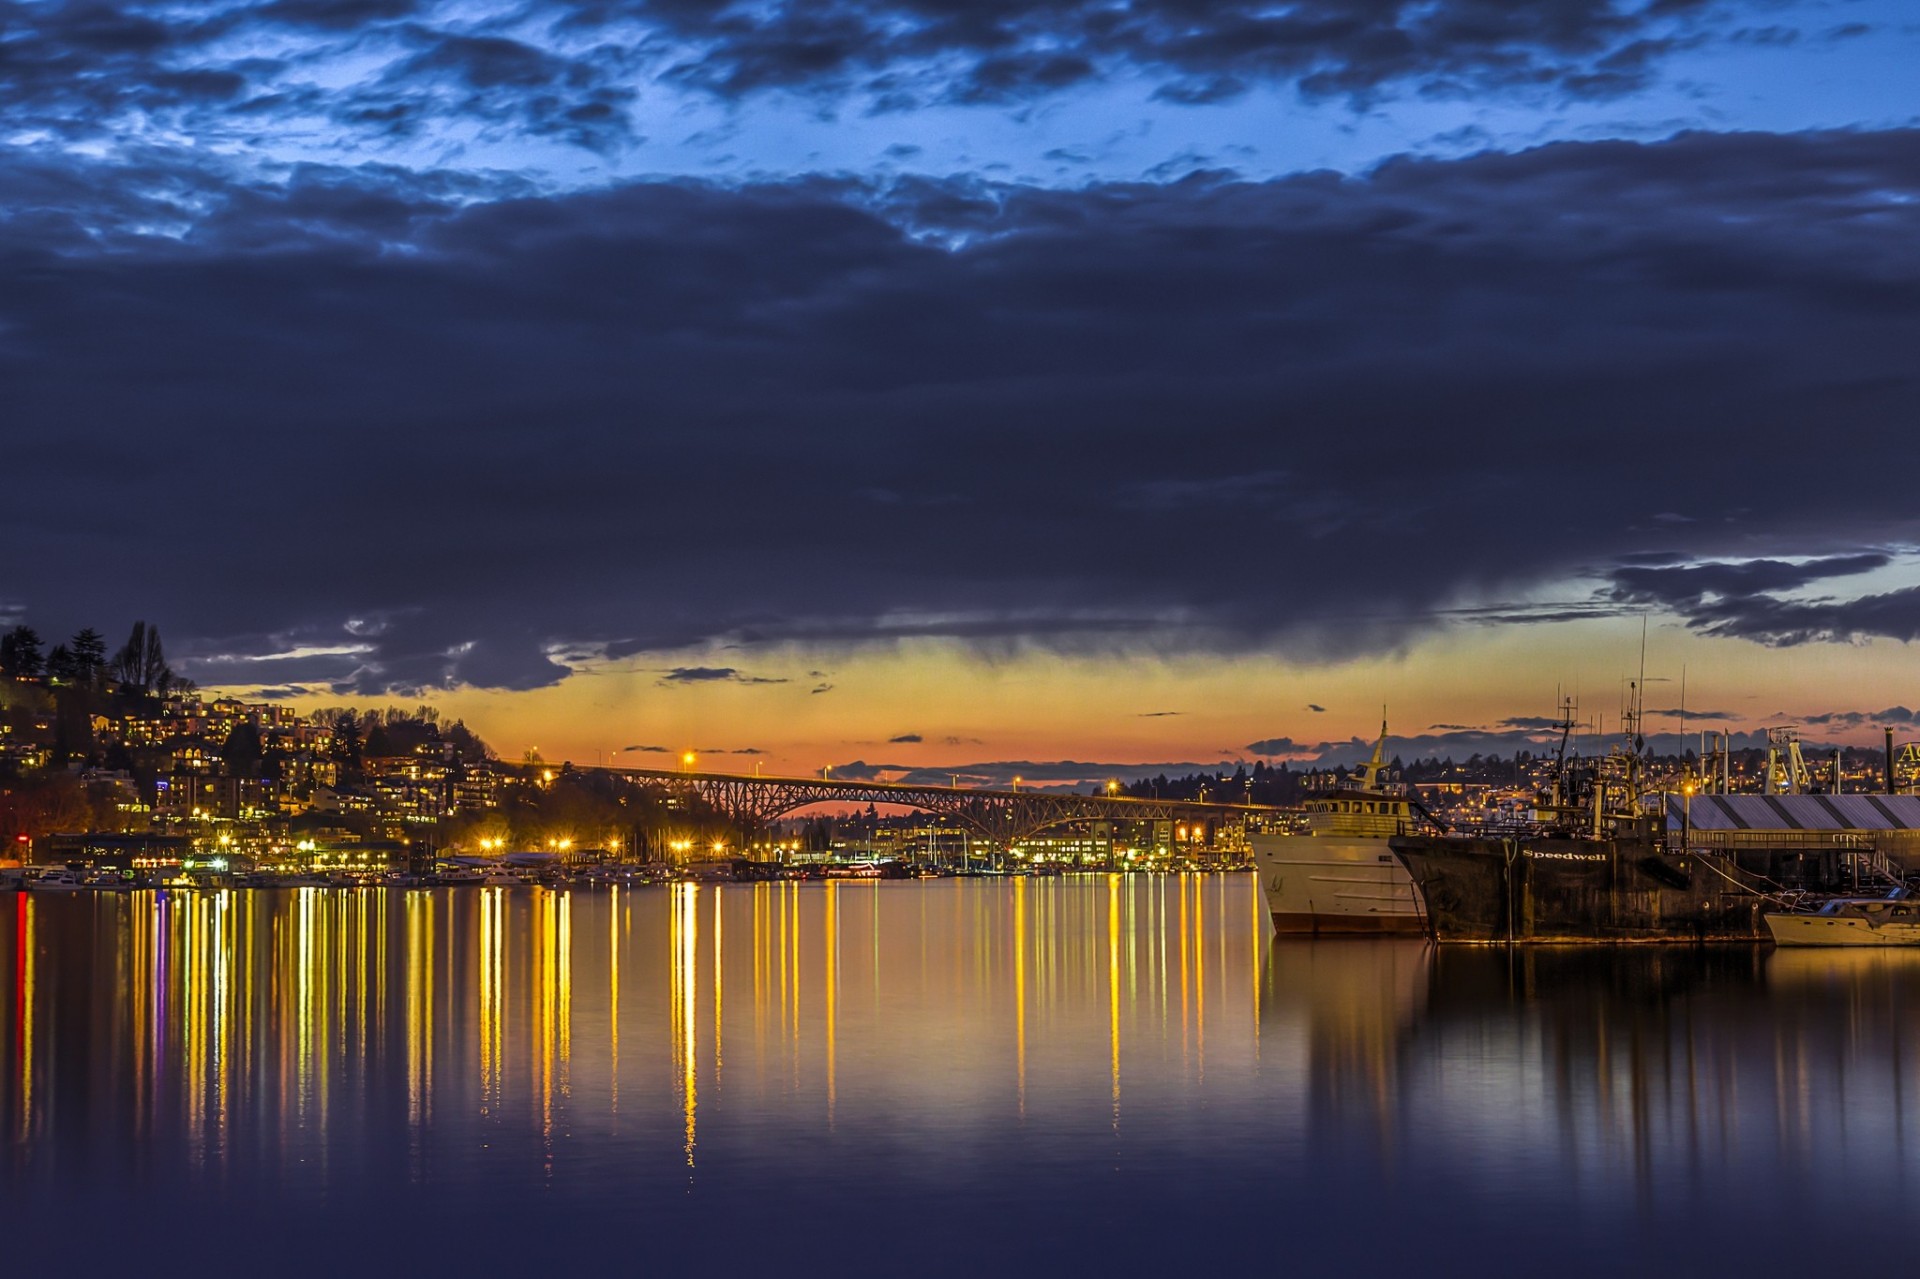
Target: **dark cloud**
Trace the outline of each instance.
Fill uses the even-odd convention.
[[[1838,711],[1799,717],[1798,723],[1840,729],[1852,729],[1887,726],[1912,728],[1920,725],[1920,715],[1908,707],[1896,705],[1879,711]],[[1793,718],[1782,713],[1773,717],[1778,721],[1789,721]]]
[[[431,5],[431,0],[270,0],[267,4],[255,6],[250,12],[256,19],[298,27],[310,27],[333,31],[352,31],[383,22],[392,22],[422,15]]]
[[[1170,717],[1174,717],[1183,714],[1183,712],[1171,710],[1163,710],[1159,711],[1138,713],[1137,717],[1149,718]]]
[[[1779,647],[1821,641],[1847,641],[1876,636],[1909,641],[1920,637],[1920,587],[1855,597],[1782,597],[1788,592],[1881,569],[1894,562],[1891,554],[1874,551],[1796,561],[1765,559],[1619,568],[1613,571],[1612,598],[1626,603],[1655,605],[1683,617],[1690,627],[1708,635],[1744,638]]]
[[[1249,753],[1265,757],[1278,757],[1299,755],[1313,749],[1288,737],[1278,737],[1257,741],[1246,745],[1244,749]]]
[[[650,182],[550,197],[502,180],[297,166],[270,183],[153,155],[113,163],[0,154],[0,402],[6,405],[5,599],[46,635],[146,616],[203,683],[328,685],[346,691],[549,685],[584,659],[725,644],[831,650],[931,636],[992,656],[1030,651],[1141,655],[1263,649],[1306,663],[1395,650],[1441,626],[1672,610],[1704,630],[1777,642],[1915,633],[1920,593],[1829,600],[1807,594],[1920,544],[1908,479],[1920,398],[1920,133],[1892,131],[1575,145],[1254,183],[1211,177],[1054,190],[966,181]],[[210,529],[155,528],[154,493],[189,491]],[[740,678],[739,667],[684,666],[667,683]],[[1484,601],[1592,594],[1598,599],[1488,610]]]
[[[777,0],[755,5],[688,0],[549,0],[469,5],[410,0],[212,0],[202,3],[0,0],[0,109],[15,128],[44,130],[70,142],[181,135],[254,146],[275,132],[352,151],[368,145],[425,140],[456,150],[471,140],[554,139],[606,154],[638,144],[631,115],[638,98],[684,88],[733,102],[773,90],[898,112],[935,104],[1022,104],[1112,77],[1149,76],[1159,101],[1200,107],[1233,99],[1266,84],[1361,104],[1388,94],[1604,98],[1647,86],[1670,55],[1718,32],[1745,42],[1781,40],[1739,18],[1778,9],[1770,0],[1563,0],[1523,4],[1492,0],[1136,0]],[[1864,32],[1858,23],[1831,28],[1828,42]]]
[[[607,151],[640,141],[631,128],[629,109],[638,92],[630,83],[636,69],[630,57],[606,46],[579,57],[570,57],[500,35],[468,35],[409,23],[398,37],[411,52],[389,65],[379,78],[339,94],[332,112],[334,120],[373,132],[407,136],[465,118],[532,137],[554,137],[590,150]]]
[[[1314,713],[1324,713],[1326,708],[1320,705],[1311,703],[1306,706],[1307,710]]]
[[[630,24],[668,36],[690,51],[670,71],[674,77],[732,99],[768,89],[868,93],[889,109],[930,100],[1002,102],[1051,93],[1120,69],[1139,68],[1164,77],[1156,97],[1197,106],[1237,97],[1253,83],[1291,83],[1310,96],[1368,97],[1399,83],[1434,96],[1517,88],[1580,97],[1612,96],[1644,86],[1661,56],[1711,30],[1713,14],[1761,6],[1689,0],[1644,4],[1629,0],[1560,0],[1535,5],[1482,0],[1298,0],[1279,6],[1252,0],[1136,0],[1120,6],[1101,0],[779,0],[753,8],[676,0],[552,0],[577,29],[614,30]]]
[[[1753,715],[1721,710],[1700,710],[1674,707],[1661,709],[1657,708],[1650,708],[1645,712],[1648,717],[1684,717],[1690,721],[1717,722],[1735,722],[1754,719]]]
[[[657,745],[631,745],[622,748],[622,753],[634,752],[639,753],[671,753],[671,748]]]
[[[1021,789],[1082,789],[1114,779],[1127,782],[1163,775],[1173,777],[1233,770],[1233,762],[1200,762],[1104,763],[1072,760],[1050,761],[1023,760],[978,762],[927,767],[857,760],[830,766],[833,780],[881,780],[913,784],[946,786],[956,783],[962,786],[1003,789],[1014,786],[1016,778]]]
[[[667,670],[657,682],[662,685],[679,684],[730,683],[749,685],[787,684],[787,678],[754,676],[732,667],[680,667]]]
[[[1655,566],[1624,566],[1613,571],[1613,597],[1623,602],[1653,604],[1670,608],[1696,608],[1710,598],[1739,598],[1759,593],[1792,590],[1820,581],[1872,571],[1890,564],[1892,558],[1883,552],[1869,552],[1794,563],[1768,559]]]
[[[603,152],[635,143],[628,113],[643,78],[636,49],[606,41],[576,51],[514,38],[489,28],[524,25],[529,13],[460,14],[448,6],[404,0],[302,0],[194,5],[0,0],[0,109],[16,128],[38,128],[69,142],[173,134],[256,145],[276,129],[311,138],[316,125],[331,124],[340,147],[429,134],[452,142],[462,126],[478,121],[501,135],[551,137]]]
[[[906,733],[888,739],[888,744],[919,744],[924,740],[922,735],[915,733]]]

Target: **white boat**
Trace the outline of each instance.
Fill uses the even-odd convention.
[[[1814,913],[1772,913],[1762,916],[1778,947],[1820,946],[1920,946],[1920,901],[1900,896],[1873,898],[1841,898],[1826,902]]]
[[[446,886],[523,887],[526,881],[500,865],[488,865],[478,866],[457,864],[441,870],[435,876],[435,883]]]
[[[1413,833],[1428,821],[1410,798],[1385,791],[1379,778],[1385,769],[1386,726],[1383,721],[1381,736],[1357,783],[1306,803],[1307,834],[1254,834],[1249,842],[1276,932],[1283,934],[1417,935],[1424,931],[1424,907],[1409,873],[1392,852],[1387,841],[1394,836]]]
[[[64,892],[84,890],[87,886],[80,875],[69,869],[50,869],[28,879],[24,883],[26,890],[34,892]]]

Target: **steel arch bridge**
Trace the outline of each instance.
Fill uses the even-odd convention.
[[[818,803],[887,804],[919,809],[952,820],[985,839],[1005,845],[1067,822],[1097,820],[1150,821],[1201,817],[1242,819],[1284,811],[1273,806],[1076,794],[1025,790],[993,790],[884,782],[728,774],[604,766],[591,770],[663,784],[669,789],[700,799],[746,831],[758,832],[788,813]]]

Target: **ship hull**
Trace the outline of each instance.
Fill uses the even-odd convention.
[[[1556,838],[1504,839],[1404,836],[1389,841],[1424,898],[1429,935],[1441,943],[1647,943],[1760,942],[1771,936],[1762,921],[1763,898],[1738,886],[1739,872],[1714,853],[1667,854],[1651,841]]]
[[[1276,835],[1254,837],[1252,850],[1276,933],[1287,935],[1417,936],[1425,932],[1419,899],[1407,871],[1393,855],[1387,838],[1362,836]]]

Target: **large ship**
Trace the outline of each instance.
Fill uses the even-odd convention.
[[[1282,934],[1418,935],[1424,931],[1421,900],[1405,867],[1396,859],[1389,841],[1433,823],[1426,811],[1406,796],[1389,792],[1384,785],[1386,728],[1383,722],[1380,740],[1353,784],[1308,801],[1304,807],[1306,833],[1252,835],[1251,849],[1276,931]]]
[[[1566,740],[1572,726],[1571,706],[1563,708],[1561,748],[1550,783],[1527,827],[1468,838],[1406,834],[1388,841],[1425,901],[1427,933],[1440,943],[1760,941],[1769,936],[1761,918],[1770,878],[1743,867],[1732,850],[1693,847],[1670,834],[1664,803],[1650,809],[1644,791],[1637,707],[1628,713],[1628,744],[1599,759],[1566,762]]]

